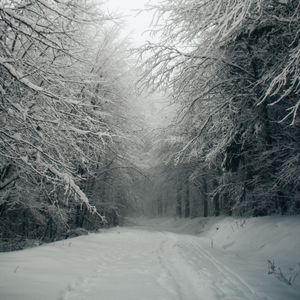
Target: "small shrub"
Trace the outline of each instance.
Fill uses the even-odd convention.
[[[285,274],[282,272],[280,267],[276,266],[275,262],[270,260],[267,260],[268,266],[268,274],[271,275],[271,274],[275,276],[277,279],[290,286],[294,283],[296,279],[300,272],[300,263],[297,263],[295,267],[290,269],[290,274]]]

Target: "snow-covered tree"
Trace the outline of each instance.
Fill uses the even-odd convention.
[[[190,177],[200,184],[205,192],[202,198],[209,197],[210,212],[218,213],[220,209],[228,213],[261,215],[276,211],[286,212],[289,208],[294,212],[299,192],[299,183],[289,179],[288,173],[297,171],[300,165],[296,161],[299,154],[298,98],[299,78],[298,74],[299,58],[299,1],[247,0],[233,1],[229,0],[201,1],[165,1],[152,7],[156,13],[156,27],[160,37],[160,42],[146,44],[139,53],[144,65],[142,85],[170,90],[174,101],[180,105],[177,120],[177,130],[183,138],[180,150],[170,148],[169,157],[174,158],[175,165],[180,162],[194,165],[194,172]]]
[[[2,213],[9,219],[8,209],[25,213],[24,219],[36,220],[44,232],[37,233],[41,239],[45,234],[55,239],[56,231],[64,225],[63,232],[69,227],[82,225],[86,218],[86,226],[91,228],[107,221],[105,217],[115,213],[117,197],[112,197],[108,190],[121,194],[126,190],[128,182],[124,181],[121,173],[109,171],[123,168],[126,163],[126,141],[129,136],[129,107],[127,102],[134,92],[130,76],[126,44],[117,36],[120,29],[117,21],[110,16],[106,16],[96,2],[88,1],[25,0],[15,1],[11,0],[0,3],[0,114],[0,153],[1,157],[0,170],[1,178],[0,185]],[[22,225],[27,234],[35,220]],[[60,218],[62,226],[56,224]],[[120,197],[124,203],[126,206],[126,199]]]

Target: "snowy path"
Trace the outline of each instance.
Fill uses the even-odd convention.
[[[118,300],[164,300],[175,299],[182,300],[211,299],[236,300],[259,299],[248,285],[236,274],[223,265],[210,255],[200,239],[192,236],[130,228],[122,228],[109,231],[105,233],[91,235],[23,251],[4,254],[0,255],[1,267],[0,300],[38,299],[73,300]],[[71,279],[64,287],[63,285],[70,277]],[[2,261],[2,257],[6,256],[6,262]],[[5,270],[11,274],[2,274]]]
[[[102,299],[111,300],[120,299],[133,300],[176,299],[180,300],[213,299],[233,300],[238,299],[259,299],[252,291],[237,275],[230,271],[208,254],[196,237],[179,235],[171,233],[150,232],[138,230],[131,230],[120,233],[120,239],[109,253],[99,253],[99,262],[90,276],[83,278],[78,282],[74,282],[63,294],[60,298],[61,300]]]
[[[90,235],[46,245],[32,249],[8,253],[0,253],[0,300],[7,300],[139,300],[261,300],[277,298],[260,292],[256,294],[258,283],[250,286],[240,274],[228,267],[229,263],[224,256],[224,252],[212,251],[208,239],[190,235],[171,233],[158,228],[137,226],[131,227],[117,228]],[[234,270],[242,265],[243,261],[237,257],[234,260]],[[268,276],[261,272],[254,271],[259,276]],[[282,298],[277,299],[297,299],[296,297]],[[269,275],[270,282],[277,284]]]

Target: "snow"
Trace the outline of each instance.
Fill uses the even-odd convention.
[[[130,300],[177,300],[205,300],[281,300],[300,299],[300,274],[295,280],[292,287],[281,281],[273,274],[268,274],[267,260],[273,260],[285,276],[289,276],[300,261],[300,217],[270,217],[246,219],[237,219],[226,217],[218,218],[197,218],[190,220],[130,218],[125,227],[106,230],[96,233],[20,251],[0,254],[0,299],[7,300],[51,300],[77,300],[81,299]]]
[[[39,92],[44,92],[43,88],[40,87],[34,84],[26,78],[25,77],[22,73],[16,70],[13,65],[7,62],[8,61],[0,57],[0,65],[1,65],[6,68],[11,75],[28,87],[33,90]]]

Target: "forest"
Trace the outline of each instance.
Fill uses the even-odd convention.
[[[175,216],[179,218],[205,217],[222,215],[252,217],[275,215],[298,215],[300,211],[300,0],[166,0],[149,2],[147,9],[153,13],[151,33],[152,39],[135,48],[122,32],[122,17],[108,12],[101,1],[85,0],[1,0],[0,5],[0,251],[15,250],[41,243],[59,240],[107,227],[121,225],[125,216]],[[168,117],[155,120],[162,111]]]

